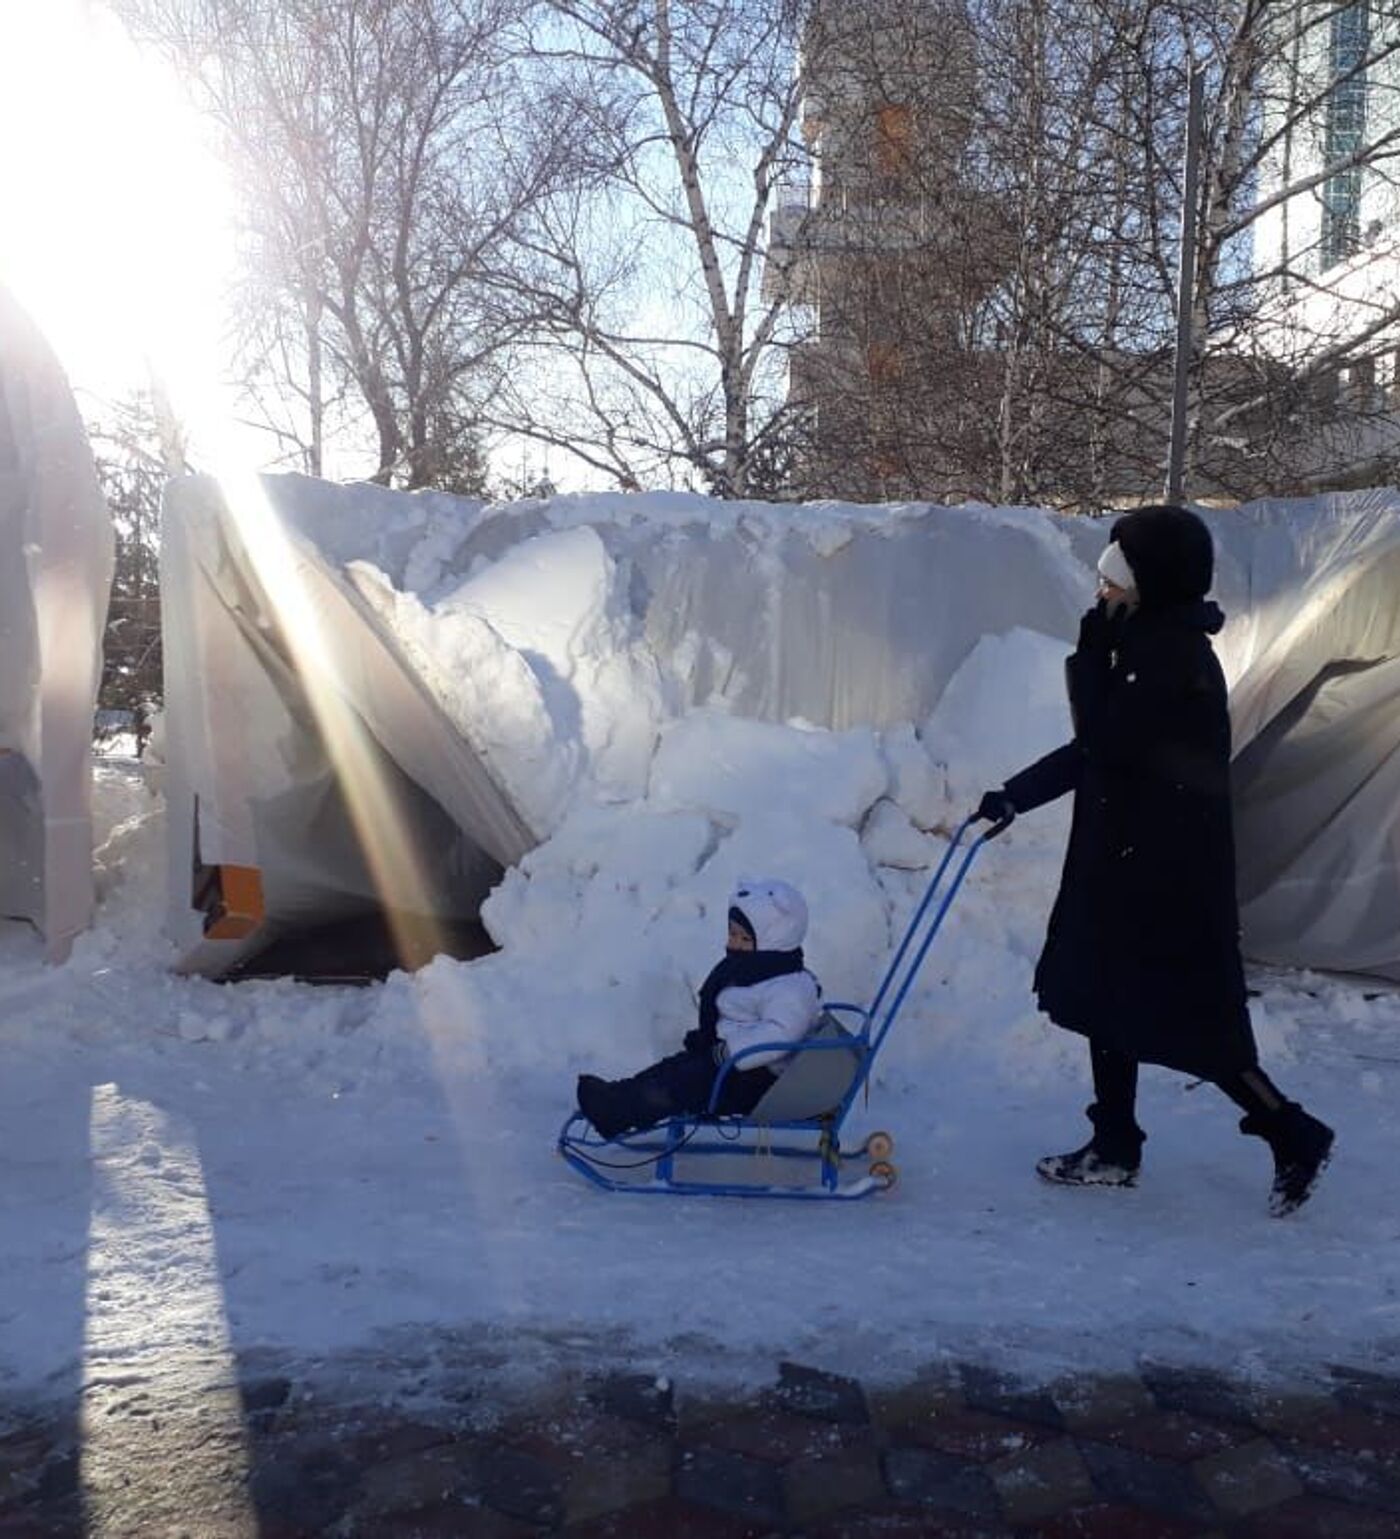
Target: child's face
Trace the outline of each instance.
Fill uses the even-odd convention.
[[[730,919],[728,927],[727,949],[732,952],[749,952],[755,950],[755,941],[752,935],[740,925]]]

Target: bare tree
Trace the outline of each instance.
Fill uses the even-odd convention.
[[[1203,495],[1242,495],[1336,476],[1364,450],[1374,475],[1392,438],[1397,317],[1383,275],[1395,272],[1396,203],[1389,183],[1400,118],[1393,106],[1398,29],[1393,4],[1235,2],[1224,7],[1181,0],[882,0],[839,10],[845,31],[835,51],[804,51],[805,88],[829,120],[832,97],[843,103],[850,131],[815,135],[816,188],[801,231],[807,280],[790,297],[818,305],[817,336],[794,355],[794,383],[815,425],[806,467],[813,489],[850,495],[960,495],[1083,506],[1159,493],[1167,451],[1187,65],[1200,60],[1208,87],[1192,364],[1192,486]],[[890,150],[890,123],[904,137],[895,175],[870,176],[871,160]],[[914,71],[919,26],[941,43]]]
[[[796,490],[873,497],[937,495],[1092,506],[1158,492],[1167,450],[1187,64],[1205,69],[1208,93],[1193,323],[1191,489],[1215,497],[1288,487],[1391,463],[1400,311],[1392,297],[1400,207],[1390,175],[1400,137],[1400,0],[633,0],[120,0],[181,64],[231,144],[249,210],[248,356],[257,364],[256,414],[300,465],[320,471],[331,435],[367,421],[379,480],[475,488],[485,428],[567,450],[592,473],[620,485],[696,484],[721,495]]]
[[[1393,410],[1400,311],[1394,292],[1400,249],[1396,171],[1400,145],[1400,7],[1391,0],[1316,0],[1284,7],[1251,0],[1197,23],[1214,90],[1202,206],[1195,330],[1198,341],[1192,449],[1199,474],[1231,462],[1249,491],[1392,477],[1400,466],[1400,439]]]
[[[1190,482],[1198,496],[1244,496],[1381,473],[1398,446],[1381,371],[1392,379],[1398,310],[1387,298],[1400,239],[1391,180],[1400,133],[1395,98],[1400,19],[1393,1],[1288,4],[1243,0],[1223,6],[1188,0],[1097,0],[1089,5],[1030,0],[1027,11],[1050,8],[1055,36],[1052,73],[1066,132],[1038,136],[1049,149],[1033,182],[1042,192],[1068,188],[1083,214],[1054,236],[1058,266],[1075,277],[1063,292],[1069,304],[1045,307],[1042,346],[1057,363],[1059,385],[1048,394],[1040,435],[1060,500],[1083,502],[1158,492],[1167,444],[1180,189],[1189,63],[1204,73],[1207,90],[1192,318]],[[1084,427],[1095,426],[1099,449],[1082,455]],[[1071,471],[1076,461],[1096,470],[1088,486]],[[1077,82],[1080,100],[1065,102],[1065,84]],[[1034,414],[1017,411],[1012,420],[1026,429]]]
[[[825,0],[808,12],[802,42],[803,135],[813,154],[813,175],[802,204],[777,227],[769,263],[791,302],[808,310],[812,324],[790,353],[790,396],[805,409],[806,441],[798,450],[797,479],[803,492],[871,498],[952,494],[970,489],[986,456],[991,407],[977,353],[977,313],[1007,261],[1008,228],[1002,213],[967,178],[974,120],[972,36],[965,13],[955,4],[881,0],[854,8]]]
[[[88,426],[98,477],[112,517],[116,540],[114,573],[103,645],[103,669],[98,698],[99,720],[129,722],[139,756],[144,750],[151,715],[163,699],[159,564],[161,494],[166,478],[161,429],[153,402],[146,396],[105,408]]]
[[[566,125],[553,120],[543,132],[521,96],[501,44],[517,0],[120,0],[130,23],[177,61],[200,107],[216,120],[229,150],[246,212],[245,356],[257,373],[253,415],[306,470],[319,474],[325,466],[328,425],[339,419],[348,435],[367,417],[374,446],[374,478],[388,484],[474,489],[483,477],[481,416],[498,382],[497,363],[519,320],[493,301],[487,277],[510,244],[526,211],[542,197],[568,138]]]
[[[1129,168],[1105,110],[1114,66],[1112,13],[1087,16],[1077,0],[873,0],[860,6],[818,4],[807,19],[802,52],[803,122],[816,165],[811,192],[791,240],[790,301],[813,308],[816,326],[792,354],[792,393],[806,405],[810,439],[798,476],[807,491],[858,497],[924,496],[1056,500],[1084,486],[1107,462],[1100,421],[1109,392],[1087,363],[1127,321],[1120,251],[1107,226],[1127,199]]]
[[[583,127],[570,188],[540,212],[529,257],[517,274],[515,300],[535,326],[513,390],[500,407],[502,421],[534,439],[562,446],[623,487],[658,481],[702,485],[721,496],[743,495],[757,457],[772,465],[769,445],[784,421],[780,343],[785,306],[761,292],[768,219],[780,186],[806,156],[796,132],[799,96],[795,54],[801,8],[796,0],[544,0],[532,7],[520,40],[553,102]]]

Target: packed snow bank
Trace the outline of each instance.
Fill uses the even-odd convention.
[[[1019,628],[1003,636],[984,636],[951,681],[920,735],[945,768],[947,793],[974,808],[981,791],[1002,784],[1015,770],[1068,741],[1072,734],[1065,689],[1064,663],[1068,648],[1050,638]]]
[[[607,664],[641,641],[667,685],[669,706],[721,704],[738,715],[780,723],[796,719],[835,730],[923,721],[980,636],[1022,628],[1072,639],[1103,529],[1082,550],[1072,523],[1037,510],[905,505],[719,503],[693,494],[644,494],[590,494],[503,505],[457,503],[456,542],[445,537],[450,498],[374,499],[381,521],[371,543],[356,553],[395,587],[413,591],[435,613],[476,608],[517,650],[546,657],[566,679],[578,674],[581,660]],[[282,516],[313,538],[325,526],[324,493],[295,477],[268,482]],[[596,682],[584,673],[578,691],[586,708],[611,678],[605,667]],[[583,610],[608,616],[607,628],[576,623]]]
[[[907,869],[926,854],[931,787],[969,798],[1064,729],[1059,659],[1090,596],[1108,521],[1062,518],[1032,509],[722,503],[686,495],[586,495],[502,506],[273,477],[241,489],[195,478],[171,489],[165,572],[171,680],[172,929],[192,967],[217,975],[288,927],[383,905],[470,919],[500,873],[587,803],[689,806],[732,823],[734,787],[768,767],[790,777],[790,801],[863,833],[866,850]],[[1243,913],[1247,944],[1264,959],[1400,975],[1400,712],[1400,607],[1393,598],[1400,551],[1400,495],[1373,492],[1209,513],[1220,551],[1217,591],[1231,617],[1219,649],[1234,686]],[[824,781],[822,732],[805,739],[813,773],[773,735],[795,724],[867,742],[846,783]],[[915,725],[933,747],[934,771],[904,752]],[[235,700],[246,730],[230,734],[220,706]],[[219,887],[254,893],[231,917]],[[383,824],[389,853],[359,848]],[[385,872],[416,877],[385,897]],[[956,674],[965,698],[944,702]]]
[[[582,783],[611,799],[627,800],[641,793],[664,709],[664,688],[657,663],[638,635],[619,584],[618,569],[593,529],[580,528],[528,539],[458,583],[444,583],[438,561],[430,601],[411,591],[394,593],[384,575],[365,562],[350,567],[363,594],[374,602],[457,730],[472,743],[536,831],[555,828]]]
[[[672,496],[564,498],[502,507],[280,478],[244,485],[191,478],[168,492],[163,563],[169,655],[168,776],[172,840],[170,928],[190,968],[218,976],[291,927],[354,913],[375,901],[413,912],[472,913],[499,873],[588,802],[693,806],[731,823],[769,797],[764,775],[786,775],[791,803],[857,830],[889,778],[873,729],[923,721],[979,639],[1021,627],[1068,636],[1091,580],[1059,522],[1030,510],[768,506]],[[802,739],[809,770],[784,732],[792,721],[845,734],[834,751],[817,729]],[[384,869],[417,877],[386,898]],[[372,847],[378,827],[397,852],[388,860]],[[901,836],[888,809],[880,812],[884,839]],[[832,751],[844,776],[825,777]]]

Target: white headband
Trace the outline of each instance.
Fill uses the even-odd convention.
[[[1137,585],[1135,574],[1118,541],[1110,541],[1103,552],[1097,564],[1097,570],[1102,577],[1119,588],[1129,591],[1135,590]]]

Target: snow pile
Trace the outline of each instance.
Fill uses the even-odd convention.
[[[373,487],[331,487],[295,476],[264,477],[264,491],[280,517],[333,567],[350,570],[360,587],[404,598],[404,616],[430,615],[436,639],[469,614],[540,669],[545,695],[567,683],[585,712],[597,706],[595,748],[605,722],[617,719],[624,673],[591,674],[590,664],[644,644],[642,675],[653,665],[666,681],[665,707],[722,703],[746,717],[840,728],[922,721],[979,637],[1022,628],[1071,639],[1106,526],[1029,509],[899,505],[720,503],[689,493],[587,494],[492,505],[424,493],[408,497]],[[217,487],[187,482],[187,498],[215,500]]]
[[[718,820],[732,823],[771,816],[775,809],[793,809],[848,827],[857,827],[868,808],[885,790],[887,775],[873,731],[867,729],[837,734],[750,722],[708,710],[695,710],[667,730],[652,768],[650,794],[661,805],[703,808]]]
[[[1067,741],[1072,734],[1066,698],[1064,664],[1068,649],[1064,644],[1020,628],[1002,636],[984,635],[953,679],[920,733],[946,771],[948,793],[975,805],[980,791],[999,785],[1014,772]]]
[[[715,711],[694,711],[669,726],[653,763],[650,794],[627,806],[580,803],[554,836],[509,873],[482,913],[502,952],[486,969],[510,977],[510,993],[528,1000],[543,978],[566,979],[572,1000],[543,1047],[582,1065],[601,1054],[621,1072],[629,1059],[674,1048],[678,1033],[694,1020],[694,992],[722,951],[729,894],[743,875],[780,874],[803,890],[813,915],[808,950],[837,997],[864,992],[889,939],[885,903],[855,830],[887,784],[874,733],[831,734],[743,721]],[[529,1053],[541,1044],[512,1040],[505,1052]]]
[[[974,809],[979,793],[1065,739],[1068,724],[1061,679],[1065,644],[1021,630],[1006,638],[984,637],[951,681],[943,704],[924,725],[836,732],[746,720],[714,707],[691,709],[663,727],[644,794],[623,805],[580,796],[555,834],[509,872],[482,912],[501,953],[469,971],[489,980],[489,999],[471,1035],[497,1068],[531,1072],[555,1063],[620,1072],[674,1046],[693,1016],[695,991],[722,948],[728,895],[743,875],[778,874],[804,891],[812,917],[807,953],[830,998],[867,999],[891,946],[944,850],[948,832]],[[911,1002],[910,1049],[895,1060],[899,1077],[915,1073],[968,1018],[985,1022],[989,998],[1000,998],[1029,1062],[1013,1072],[1034,1074],[1059,1057],[1061,1044],[1034,1015],[1025,982],[1053,885],[1065,814],[1054,810],[984,857],[1026,904],[1010,911],[970,890],[940,947],[943,998],[934,1035],[919,1025],[927,1000]],[[1000,1072],[1007,1044],[979,1028],[966,1045]],[[521,1017],[550,1023],[543,1033],[520,1033],[510,1022]],[[1021,966],[1007,973],[1008,948]]]
[[[144,767],[137,759],[112,756],[96,764],[93,780],[95,842],[94,865],[102,923],[77,943],[84,947],[99,947],[110,941],[119,945],[127,955],[142,954],[155,965],[168,965],[173,959],[170,946],[159,934],[167,878],[164,804],[159,795],[159,770],[148,761]]]
[[[533,827],[544,833],[558,825],[573,795],[585,784],[599,795],[626,800],[642,792],[663,709],[663,688],[658,666],[637,636],[619,589],[618,570],[594,531],[586,528],[529,539],[460,582],[432,584],[424,594],[393,590],[386,575],[366,562],[349,568],[360,592],[390,628],[453,724],[475,747]],[[409,558],[410,570],[423,568],[419,546]]]

